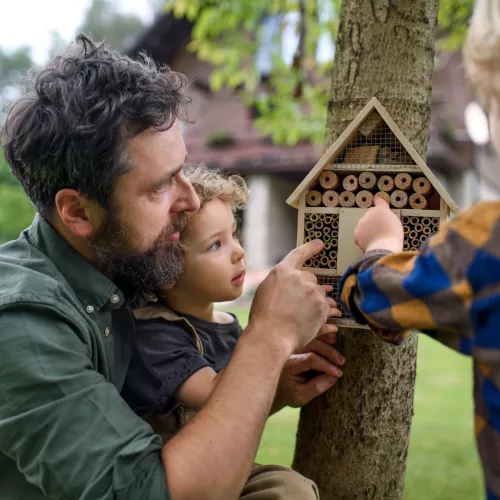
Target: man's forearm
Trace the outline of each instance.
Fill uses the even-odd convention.
[[[285,345],[274,345],[260,332],[249,328],[241,337],[228,365],[203,409],[180,433],[165,445],[162,454],[169,487],[173,500],[192,500],[203,499],[232,500],[238,497],[250,471],[267,418],[270,412],[282,368],[291,353]]]

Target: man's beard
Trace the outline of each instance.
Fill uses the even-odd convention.
[[[172,224],[165,228],[153,244],[146,251],[139,251],[129,243],[138,237],[130,230],[116,214],[109,212],[109,216],[97,233],[90,240],[90,245],[94,252],[98,265],[103,272],[112,275],[114,280],[118,283],[133,287],[136,291],[157,292],[161,287],[174,285],[183,273],[183,249],[179,241],[172,241],[167,239],[171,234],[182,231],[186,226],[189,219],[189,213],[180,214]]]

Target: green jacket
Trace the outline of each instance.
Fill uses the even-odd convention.
[[[130,335],[133,329],[133,319],[120,290],[60,237],[47,222],[37,216],[30,228],[23,232],[19,238],[0,247],[0,499],[5,500],[72,499],[99,500],[103,499],[164,500],[169,498],[161,456],[161,440],[144,421],[133,413],[119,395],[131,356]]]

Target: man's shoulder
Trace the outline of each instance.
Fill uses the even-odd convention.
[[[50,258],[28,242],[22,234],[18,239],[0,246],[0,292],[0,307],[22,303],[38,303],[55,304],[59,303],[64,295],[65,281]]]

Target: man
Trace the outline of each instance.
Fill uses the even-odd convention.
[[[21,99],[10,111],[3,130],[5,157],[38,211],[33,225],[16,240],[0,247],[0,479],[3,500],[52,498],[63,499],[237,499],[247,478],[276,392],[282,404],[303,404],[332,386],[337,378],[328,375],[334,348],[314,340],[318,332],[331,334],[337,328],[324,322],[339,312],[312,275],[299,270],[303,263],[323,247],[314,241],[294,251],[276,267],[258,289],[252,307],[250,321],[217,388],[199,415],[163,447],[148,425],[133,414],[119,395],[130,357],[129,336],[134,326],[124,291],[131,289],[154,289],[181,273],[177,239],[189,213],[197,209],[199,202],[182,172],[186,154],[180,127],[185,112],[184,77],[166,69],[158,70],[148,59],[137,63],[81,36],[70,53],[56,59],[37,76],[32,93]],[[298,374],[313,369],[324,373],[306,384]],[[309,354],[296,357],[290,354],[312,341]]]

